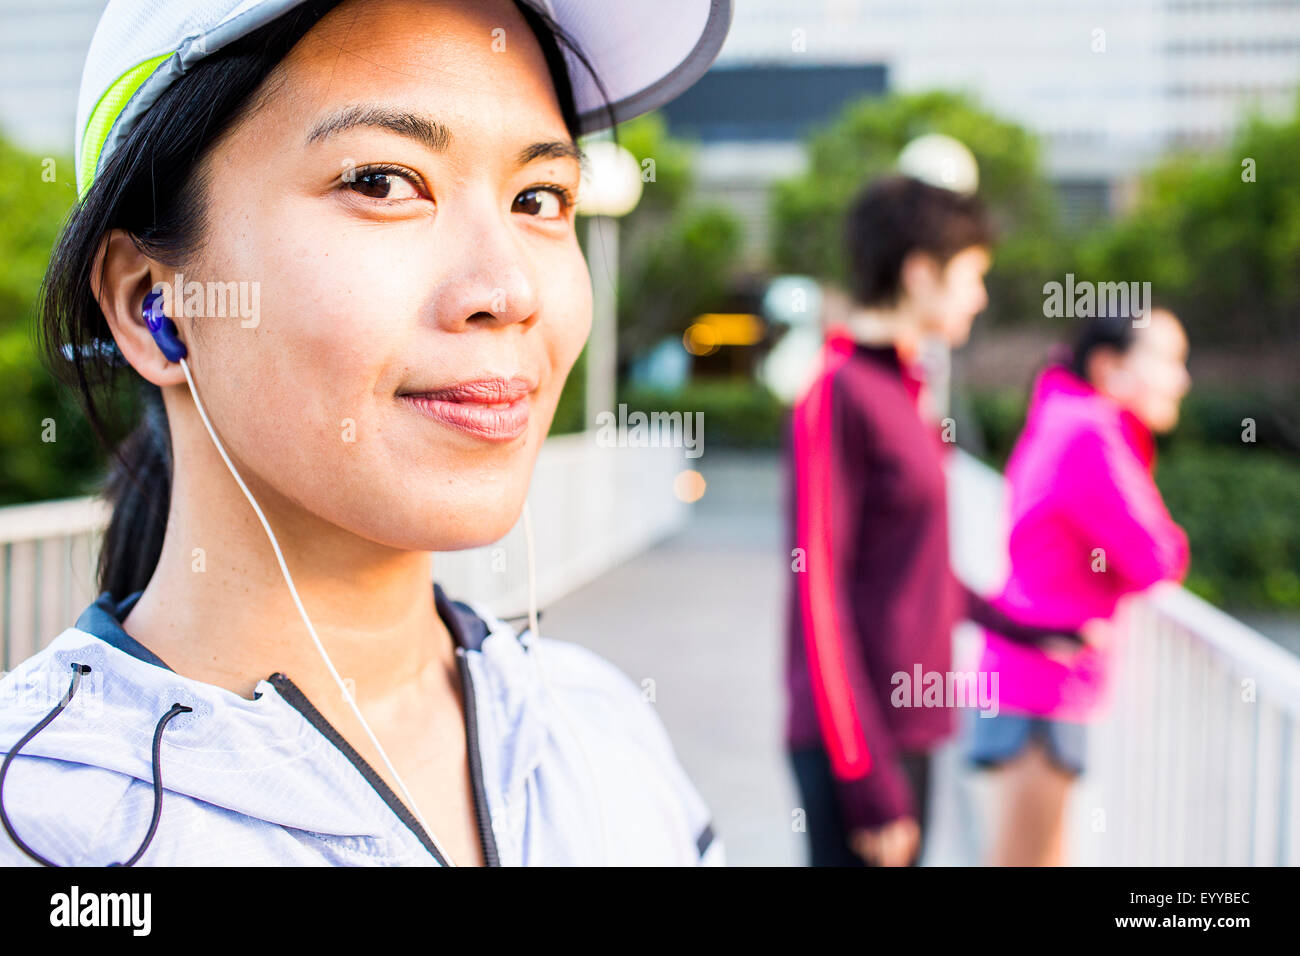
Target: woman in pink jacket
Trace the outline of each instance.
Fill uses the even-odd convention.
[[[1112,616],[1120,599],[1163,580],[1181,580],[1188,562],[1188,539],[1167,511],[1152,476],[1155,452],[1153,434],[1173,429],[1190,380],[1185,366],[1188,344],[1179,320],[1167,310],[1152,310],[1144,322],[1115,316],[1087,320],[1066,362],[1050,365],[1035,382],[1026,423],[1006,468],[1010,510],[1010,575],[994,605],[1019,621],[1087,633],[1092,639],[1083,649],[1058,653],[1009,641],[986,629],[980,671],[998,674],[999,714],[973,717],[971,758],[978,767],[998,767],[999,830],[993,842],[992,862],[998,865],[1060,865],[1064,860],[1065,810],[1071,784],[1083,769],[1084,728],[1103,702],[1112,659],[1099,622]]]

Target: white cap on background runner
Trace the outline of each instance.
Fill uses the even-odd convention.
[[[303,4],[306,0],[110,0],[93,36],[83,72],[78,103],[75,155],[79,196],[84,197],[99,170],[144,113],[176,78],[207,56]],[[731,22],[733,0],[525,0],[552,18],[576,42],[605,87],[615,119],[620,122],[654,109],[683,92],[707,70],[719,52]],[[604,101],[587,68],[562,44],[583,133],[610,125]]]

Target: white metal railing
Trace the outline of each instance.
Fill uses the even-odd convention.
[[[65,629],[95,596],[95,573],[102,533],[110,512],[105,502],[90,497],[0,508],[0,632],[1,664],[6,671],[30,655]]]
[[[667,448],[603,447],[596,443],[594,431],[548,438],[535,467],[529,497],[535,539],[538,599],[541,605],[556,600],[683,526],[691,510],[674,495],[673,480],[686,466],[682,449]],[[492,546],[435,556],[435,576],[449,595],[483,602],[499,616],[522,615],[527,611],[526,549],[521,519],[506,537]]]
[[[1114,688],[1104,718],[1089,727],[1087,770],[1073,794],[1069,827],[1070,862],[1097,865],[1294,865],[1300,862],[1300,830],[1295,823],[1300,804],[1300,658],[1181,588],[1167,585],[1125,602],[1121,613]],[[950,486],[954,561],[959,571],[974,587],[993,588],[1005,574],[1006,533],[1001,475],[960,452],[950,464]],[[989,797],[962,759],[966,742],[958,739],[939,762],[935,801],[942,809],[934,837],[934,859],[939,862],[976,862],[985,835],[960,832],[972,822],[991,815],[971,805]],[[959,639],[959,656],[972,650]]]
[[[1072,862],[1090,864],[1300,864],[1300,732],[1300,659],[1182,589],[1168,587],[1128,602],[1121,620],[1117,677],[1107,715],[1089,730],[1088,770],[1074,793],[1069,829]],[[548,439],[539,456],[529,494],[536,535],[539,600],[544,606],[680,527],[689,511],[671,492],[672,480],[684,465],[681,451],[667,448],[601,448],[591,432]],[[93,498],[0,508],[0,561],[4,666],[8,669],[58,634],[94,596],[94,568],[107,506]],[[956,452],[949,467],[954,563],[971,585],[988,591],[1001,581],[1006,566],[1002,478],[970,457]],[[926,861],[969,864],[980,859],[988,790],[963,762],[965,743],[958,739],[937,760]],[[526,600],[526,565],[522,527],[516,526],[500,543],[471,551],[437,555],[434,575],[452,596],[480,601],[503,617],[523,614]],[[970,629],[958,637],[958,661],[969,653]]]
[[[681,448],[599,447],[594,431],[548,438],[539,454],[528,493],[535,534],[538,601],[543,607],[678,529],[686,521],[690,509],[673,495],[673,480],[684,466]],[[96,567],[102,534],[110,513],[107,503],[95,498],[82,498],[0,508],[0,666],[8,670],[62,632],[96,596]],[[451,597],[480,602],[500,617],[525,614],[528,577],[522,519],[501,541],[483,548],[435,555],[435,578]]]

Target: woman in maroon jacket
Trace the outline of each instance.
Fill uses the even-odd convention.
[[[1014,638],[1031,641],[1049,633],[1012,623],[958,583],[950,571],[942,441],[917,411],[919,380],[911,371],[920,335],[931,334],[960,345],[987,300],[982,278],[990,263],[991,230],[979,201],[908,178],[889,178],[866,190],[849,210],[847,236],[850,283],[856,306],[848,327],[829,336],[822,371],[793,409],[788,447],[792,584],[788,602],[786,743],[801,792],[812,865],[906,865],[918,859],[931,750],[955,728],[949,702],[919,699],[914,679],[950,673],[952,626],[969,616]]]

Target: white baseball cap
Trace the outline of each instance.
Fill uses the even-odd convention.
[[[100,169],[145,112],[171,83],[207,56],[303,4],[306,0],[110,0],[93,36],[83,72],[78,103],[75,154],[79,197],[84,197]],[[616,123],[655,109],[683,92],[707,70],[719,52],[732,20],[732,0],[524,0],[550,17],[577,42],[605,87]],[[590,74],[571,51],[561,45],[572,83],[582,133],[591,132],[610,125],[605,102]]]

